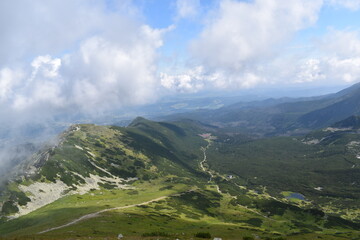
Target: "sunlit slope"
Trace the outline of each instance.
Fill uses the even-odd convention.
[[[318,151],[318,144],[309,144],[316,136],[310,135],[302,139],[278,138],[263,140],[254,140],[246,136],[227,136],[216,133],[215,129],[197,122],[185,121],[170,123],[153,122],[142,118],[137,118],[126,128],[90,125],[75,125],[61,135],[58,146],[40,152],[34,158],[26,176],[10,181],[6,188],[2,193],[2,220],[0,224],[0,235],[5,238],[66,239],[101,239],[105,238],[116,239],[119,233],[124,234],[127,239],[157,238],[168,239],[193,239],[197,236],[221,237],[225,239],[241,239],[245,237],[275,239],[313,239],[319,237],[330,239],[346,239],[355,237],[359,234],[357,220],[358,207],[351,198],[352,213],[347,207],[336,203],[344,201],[343,196],[332,196],[330,200],[336,204],[332,210],[328,198],[321,195],[328,189],[314,190],[312,195],[301,190],[308,182],[297,183],[298,175],[286,175],[286,165],[277,161],[288,156],[297,156],[305,151],[310,155]],[[300,168],[296,158],[286,163],[293,169]],[[264,172],[252,169],[252,163],[259,167],[262,163]],[[344,167],[333,158],[329,162],[335,161],[333,168]],[[268,162],[259,162],[265,155]],[[309,166],[309,176],[314,177]],[[344,214],[345,210],[354,215]],[[344,188],[345,193],[352,189]],[[319,187],[310,185],[306,188]],[[246,162],[243,157],[248,154]],[[306,199],[298,199],[303,195]]]
[[[280,137],[257,140],[250,140],[236,141],[236,137],[224,136],[216,140],[208,152],[210,167],[224,174],[236,176],[232,181],[261,193],[265,192],[277,198],[284,198],[288,197],[287,193],[299,193],[297,202],[321,209],[325,212],[336,216],[340,216],[360,223],[360,135],[357,129],[350,129],[348,125],[349,120],[335,124],[335,126],[348,126],[344,128],[338,128],[332,127],[317,131],[301,137]]]
[[[144,119],[136,119],[133,126],[125,128],[89,125],[76,125],[61,135],[59,144],[55,147],[45,150],[34,156],[33,165],[27,169],[27,175],[13,180],[8,183],[7,188],[2,193],[2,215],[23,215],[40,206],[56,200],[64,195],[77,193],[82,194],[94,189],[101,187],[108,189],[119,188],[129,188],[128,183],[137,180],[147,180],[156,178],[161,176],[175,174],[180,177],[189,177],[193,175],[201,175],[202,173],[196,170],[196,160],[201,156],[200,147],[207,143],[195,133],[190,133],[172,124],[158,123],[151,122]]]

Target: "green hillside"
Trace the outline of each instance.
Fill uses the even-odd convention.
[[[347,118],[332,125],[333,127],[338,128],[342,128],[359,129],[360,127],[360,116],[352,116],[348,118]]]
[[[306,98],[291,98],[269,99],[253,102],[241,102],[213,110],[201,110],[166,116],[161,119],[166,120],[193,119],[221,128],[223,132],[232,133],[244,133],[262,137],[267,136],[278,136],[301,135],[317,129],[326,127],[351,116],[360,114],[359,101],[360,103],[360,84],[358,83],[350,87],[336,93],[323,96],[310,97]]]
[[[224,239],[346,239],[359,237],[359,205],[356,200],[359,196],[359,183],[351,184],[352,177],[359,179],[359,167],[356,156],[358,149],[356,142],[360,141],[355,133],[315,132],[303,138],[277,138],[256,140],[244,135],[224,135],[215,128],[194,121],[166,122],[154,122],[138,117],[126,128],[110,126],[74,125],[60,136],[58,144],[35,155],[24,176],[9,180],[1,195],[1,206],[0,239],[117,239],[118,234],[123,234],[125,239],[198,239],[220,237]],[[320,137],[328,140],[314,141]],[[350,161],[355,167],[350,166]]]
[[[360,223],[359,201],[360,197],[360,158],[360,136],[357,132],[343,131],[334,131],[330,129],[313,132],[303,137],[294,138],[286,137],[280,137],[243,142],[239,144],[233,142],[232,138],[227,137],[219,138],[208,151],[210,167],[224,174],[237,176],[232,181],[248,188],[252,188],[261,193],[265,192],[277,198],[287,197],[284,192],[301,193],[300,200],[306,200],[297,202],[321,209],[325,212]]]
[[[319,128],[327,126],[344,119],[349,117],[353,115],[360,115],[360,109],[359,105],[360,99],[360,90],[347,98],[343,100],[331,105],[324,108],[313,111],[304,115],[300,117],[298,121],[305,126],[313,128]]]

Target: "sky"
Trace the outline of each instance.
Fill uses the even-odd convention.
[[[166,94],[191,93],[209,90],[247,89],[268,86],[315,86],[344,85],[359,82],[360,70],[360,37],[359,33],[360,15],[360,0],[246,0],[89,0],[42,1],[38,0],[5,0],[0,2],[0,103],[2,111],[15,112],[25,112],[40,108],[56,112],[67,111],[94,112],[110,108],[154,102],[161,96]]]
[[[36,140],[33,136],[37,135],[41,141],[59,132],[65,125],[80,119],[93,119],[113,111],[121,112],[130,107],[156,103],[165,96],[174,97],[184,94],[200,95],[209,92],[229,92],[233,95],[241,91],[261,89],[275,89],[340,88],[360,81],[360,0],[143,0],[1,0],[0,8],[0,170],[12,159],[14,151],[12,146]]]
[[[185,93],[197,93],[209,91],[238,91],[261,88],[288,88],[345,86],[358,82],[360,77],[360,0],[137,0],[2,0],[0,6],[0,131],[21,126],[35,125],[59,120],[65,116],[98,115],[106,111],[156,102],[163,96],[174,96]]]

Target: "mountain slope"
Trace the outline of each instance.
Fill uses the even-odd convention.
[[[91,189],[96,189],[101,186],[109,189],[127,187],[126,182],[134,180],[133,178],[146,180],[161,175],[166,169],[166,174],[176,173],[181,176],[179,169],[185,168],[182,175],[187,176],[192,174],[188,172],[193,168],[188,166],[190,160],[199,157],[191,152],[192,147],[198,145],[198,149],[204,141],[198,138],[193,141],[189,136],[183,141],[187,133],[183,131],[180,135],[171,129],[171,123],[165,126],[142,119],[139,127],[120,128],[116,127],[106,127],[91,125],[76,125],[62,135],[58,146],[42,152],[34,158],[33,164],[25,171],[29,174],[23,179],[8,183],[8,189],[14,189],[2,193],[3,197],[12,199],[4,203],[3,213],[7,214],[20,209],[20,215],[27,213],[31,210],[53,201],[69,193],[84,193]],[[156,139],[146,132],[152,129],[150,125],[147,129],[147,124],[152,125],[153,129],[158,128]],[[34,201],[24,196],[24,192],[31,192],[34,196]],[[53,188],[57,189],[57,193],[51,192]],[[198,173],[193,169],[193,174]],[[171,147],[169,141],[173,141]],[[35,191],[40,191],[39,195]],[[30,205],[34,202],[34,207]],[[18,181],[22,182],[19,186]]]
[[[296,135],[303,134],[312,130],[328,126],[338,121],[359,113],[360,89],[359,83],[336,93],[317,97],[293,99],[289,98],[277,99],[270,99],[262,101],[243,103],[238,103],[215,110],[204,110],[172,115],[164,117],[165,120],[194,119],[212,125],[217,126],[228,132],[234,132],[249,133],[260,136],[289,135]]]
[[[314,128],[319,128],[324,127],[346,118],[352,115],[360,115],[360,91],[356,91],[351,94],[345,99],[324,108],[313,111],[304,115],[299,118],[298,123],[302,124],[307,127]]]
[[[75,125],[61,135],[58,145],[40,152],[34,157],[33,164],[26,175],[9,181],[1,196],[3,218],[0,223],[0,237],[9,238],[70,239],[106,238],[115,239],[120,232],[130,239],[153,237],[165,239],[172,238],[191,239],[195,236],[206,236],[221,237],[225,239],[238,239],[244,237],[257,237],[275,239],[286,236],[287,239],[312,239],[326,236],[327,239],[345,239],[356,236],[359,228],[357,211],[358,207],[354,202],[346,200],[354,209],[353,217],[324,207],[330,207],[330,200],[335,203],[336,210],[349,211],[338,203],[343,200],[343,196],[334,196],[330,199],[322,199],[322,195],[315,190],[312,195],[303,193],[311,200],[295,200],[292,194],[284,191],[301,191],[304,182],[296,183],[298,174],[292,179],[290,174],[285,180],[292,184],[286,189],[278,183],[284,180],[283,175],[289,169],[283,168],[275,172],[271,168],[279,165],[279,161],[269,156],[267,149],[272,143],[255,140],[243,135],[228,136],[217,133],[215,128],[192,121],[184,121],[172,123],[162,122],[154,122],[138,117],[126,128],[109,126]],[[296,146],[304,146],[298,150],[291,148],[290,137],[282,140],[273,139],[282,156],[291,155],[298,156],[289,162],[289,167],[299,168],[299,158],[306,151],[320,150],[297,140]],[[255,175],[251,165],[259,163],[257,155],[266,158],[266,174]],[[254,153],[254,159],[242,161],[247,149]],[[342,192],[353,191],[356,197],[358,185],[346,187]],[[335,158],[328,159],[335,165],[348,166]],[[313,166],[309,161],[305,161],[306,170]],[[320,162],[325,161],[326,156],[318,155]],[[318,181],[311,173],[311,181]],[[240,148],[243,155],[236,155]],[[272,182],[264,181],[268,176]]]
[[[348,118],[347,118],[332,125],[332,127],[338,128],[342,128],[359,129],[360,127],[360,116],[352,116]]]
[[[360,187],[360,144],[360,136],[356,130],[328,128],[323,130],[313,132],[303,137],[294,138],[290,137],[280,137],[249,141],[241,143],[234,143],[231,137],[219,138],[208,152],[210,167],[228,175],[238,176],[234,180],[240,185],[254,189],[258,192],[266,192],[277,198],[285,197],[284,192],[300,193],[300,200],[307,200],[320,207],[324,211],[334,212],[338,211],[339,216],[359,222],[360,218],[359,211],[353,209],[359,209]]]

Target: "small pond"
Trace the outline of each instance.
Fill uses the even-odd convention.
[[[285,197],[288,199],[297,199],[305,201],[303,200],[305,200],[305,196],[299,193],[292,193],[289,195]]]

